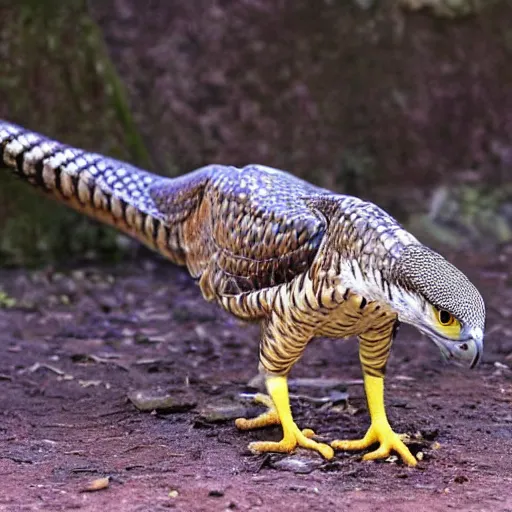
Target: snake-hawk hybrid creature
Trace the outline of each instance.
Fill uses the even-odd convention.
[[[481,295],[464,274],[401,227],[392,217],[371,202],[319,188],[282,171],[258,165],[239,168],[214,164],[174,179],[158,176],[116,160],[61,144],[8,122],[0,122],[0,164],[13,170],[19,177],[71,207],[127,233],[179,265],[185,265],[192,276],[197,279],[203,296],[239,318],[260,321],[262,328],[259,356],[259,371],[264,375],[268,394],[256,396],[269,410],[254,419],[237,419],[236,426],[242,430],[280,424],[284,433],[280,442],[255,442],[248,445],[253,452],[290,452],[299,446],[318,451],[326,458],[333,458],[333,449],[362,450],[376,443],[381,445],[364,459],[381,459],[396,451],[407,465],[416,465],[416,459],[388,423],[384,403],[384,376],[391,345],[399,322],[410,323],[432,339],[445,357],[474,367],[482,355],[485,308]],[[291,414],[286,376],[303,353],[307,344],[317,336],[341,338],[357,335],[371,424],[362,440],[336,440],[329,445],[315,441],[313,431],[299,429]]]

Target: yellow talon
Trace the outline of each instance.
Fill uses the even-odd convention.
[[[363,439],[357,440],[340,440],[334,441],[330,444],[334,449],[343,450],[362,450],[367,448],[376,443],[381,443],[378,449],[363,456],[363,460],[374,460],[387,458],[393,451],[397,452],[405,463],[410,466],[415,466],[418,462],[401,439],[399,434],[395,433],[391,428],[387,420],[373,422]]]
[[[238,418],[235,421],[235,426],[241,430],[248,430],[260,428],[273,425],[280,425],[280,420],[271,398],[263,394],[259,393],[254,396],[254,402],[261,404],[267,407],[269,410],[252,419]]]
[[[281,441],[277,442],[266,441],[260,442],[253,442],[249,444],[249,450],[256,453],[265,452],[269,452],[290,453],[294,451],[297,446],[313,450],[319,452],[325,459],[332,459],[334,455],[334,452],[332,448],[326,444],[316,442],[308,437],[296,426],[291,432],[287,432]]]
[[[330,444],[334,449],[345,450],[362,450],[367,448],[376,443],[380,444],[378,449],[363,456],[363,460],[373,460],[386,458],[390,455],[391,451],[397,452],[405,463],[410,466],[415,466],[418,462],[402,440],[400,435],[394,432],[389,423],[385,412],[384,403],[384,387],[383,378],[364,374],[364,379],[365,389],[371,420],[371,425],[363,439],[357,440],[340,440],[334,441]]]
[[[269,407],[268,411],[253,419],[238,418],[235,423],[238,428],[244,430],[255,428],[259,428],[270,425],[281,424],[283,429],[283,439],[278,442],[254,442],[249,444],[249,449],[254,452],[271,452],[290,453],[298,446],[319,452],[324,458],[329,459],[333,458],[334,452],[332,448],[326,444],[317,442],[312,439],[315,435],[314,431],[310,429],[300,430],[293,420],[289,402],[288,389],[286,377],[268,377],[266,383],[270,396],[257,394],[254,400]]]
[[[302,434],[307,438],[311,439],[315,437],[316,434],[315,433],[312,429],[306,428],[302,430]]]

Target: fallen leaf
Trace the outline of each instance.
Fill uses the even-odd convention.
[[[105,477],[101,478],[95,479],[89,482],[82,490],[82,492],[93,492],[105,489],[109,487],[110,479],[110,477]]]

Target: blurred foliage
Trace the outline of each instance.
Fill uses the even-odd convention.
[[[0,308],[4,308],[7,309],[16,306],[17,302],[15,298],[11,297],[6,293],[4,291],[0,290]]]
[[[471,250],[483,245],[492,246],[508,244],[512,243],[512,185],[508,184],[499,188],[476,184],[465,184],[455,187],[442,186],[434,190],[430,202],[429,212],[422,214],[413,214],[408,222],[408,227],[416,233],[423,241],[434,245],[439,244],[448,245],[455,249]]]
[[[71,144],[96,150],[146,166],[150,165],[148,154],[134,124],[123,87],[105,50],[100,31],[88,14],[85,1],[73,0],[64,3],[57,0],[41,2],[33,0],[25,0],[17,2],[0,3],[0,59],[3,63],[0,78],[0,116]],[[93,251],[112,256],[118,255],[118,235],[111,230],[85,221],[82,217],[33,193],[26,185],[16,182],[3,171],[0,175],[0,264],[36,263],[41,260],[61,259],[70,255],[91,255]]]

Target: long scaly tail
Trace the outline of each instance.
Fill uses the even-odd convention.
[[[179,264],[184,264],[184,256],[180,240],[180,230],[178,225],[168,222],[168,217],[160,210],[151,193],[155,189],[170,182],[169,178],[164,178],[111,158],[65,145],[11,123],[0,120],[0,166],[9,168],[19,177],[50,196],[76,210],[102,222],[112,225]]]

